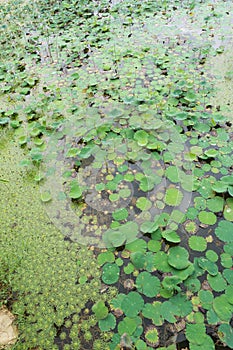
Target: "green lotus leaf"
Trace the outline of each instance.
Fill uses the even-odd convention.
[[[233,198],[227,198],[226,203],[224,209],[223,215],[225,219],[232,222],[233,220]]]
[[[114,315],[110,313],[109,313],[106,318],[99,320],[98,324],[101,331],[104,332],[108,331],[115,328],[116,324],[116,319]]]
[[[215,251],[211,250],[207,250],[206,254],[206,258],[210,261],[212,262],[216,262],[218,259],[218,255]]]
[[[228,221],[223,220],[218,223],[218,227],[215,229],[215,233],[217,237],[221,240],[225,242],[233,242],[233,223]]]
[[[146,303],[142,311],[142,315],[147,318],[152,320],[153,324],[157,326],[161,326],[163,323],[163,319],[161,315],[161,307],[162,303],[158,301],[154,301],[151,305],[151,303]]]
[[[215,276],[218,274],[218,269],[217,265],[213,262],[208,260],[208,259],[203,258],[199,258],[197,259],[198,263],[198,264],[203,270],[207,271],[210,275]]]
[[[154,177],[147,176],[143,177],[140,181],[139,187],[142,191],[146,192],[150,191],[154,188],[155,182],[155,175]]]
[[[146,233],[152,233],[158,229],[158,224],[155,222],[149,221],[145,221],[141,224],[140,228],[141,232]]]
[[[186,327],[186,337],[189,342],[193,344],[200,345],[204,344],[205,343],[206,333],[206,329],[204,325],[205,324],[199,323],[201,324],[187,324]]]
[[[204,154],[208,157],[215,158],[218,154],[218,150],[214,149],[209,149],[205,151]]]
[[[141,272],[136,279],[136,284],[137,290],[148,297],[154,297],[159,293],[160,287],[160,281],[156,276],[152,276],[149,272],[145,271],[143,272]]]
[[[110,251],[105,251],[107,252],[103,252],[98,255],[97,260],[99,265],[102,265],[107,262],[112,263],[115,261],[115,255]]]
[[[227,285],[226,281],[219,272],[218,274],[214,276],[208,275],[207,274],[207,278],[208,282],[213,290],[217,292],[221,292],[224,291]]]
[[[145,146],[147,145],[149,136],[147,132],[143,130],[139,130],[135,132],[134,138],[137,142],[139,146]]]
[[[229,322],[231,319],[233,312],[233,305],[229,303],[227,298],[226,295],[219,295],[221,296],[217,296],[213,301],[213,308],[217,315],[218,315],[219,319],[225,322]]]
[[[182,280],[180,277],[176,276],[165,276],[162,282],[162,287],[165,289],[172,291],[177,290],[177,291],[181,289],[180,288],[176,286],[183,281]]]
[[[232,304],[233,304],[233,285],[228,285],[230,286],[227,286],[225,293],[226,296],[229,303]]]
[[[142,239],[137,239],[133,241],[133,242],[126,244],[125,249],[126,249],[131,252],[139,252],[137,251],[145,252],[147,248],[147,246],[146,242]]]
[[[197,236],[191,236],[189,239],[189,245],[192,250],[198,251],[202,252],[206,250],[207,246],[207,242],[206,241],[203,237]]]
[[[164,319],[171,323],[175,323],[177,320],[174,316],[179,314],[179,308],[174,304],[169,301],[166,301],[162,303],[161,308],[161,314]]]
[[[124,231],[123,233],[119,227],[119,229],[112,230],[114,229],[109,229],[105,232],[103,236],[103,240],[108,248],[111,247],[119,247],[123,245],[126,241],[126,237]]]
[[[144,301],[140,294],[134,291],[133,292],[129,292],[122,301],[121,305],[121,309],[122,309],[126,316],[133,318],[137,316],[138,314],[142,309],[144,305]]]
[[[130,257],[131,261],[136,268],[139,269],[144,267],[146,262],[146,258],[144,253],[140,251],[136,251],[138,252],[134,252],[130,254]]]
[[[167,189],[165,194],[165,198],[164,200],[167,205],[172,206],[178,206],[180,205],[183,198],[183,194],[182,193],[179,189],[175,188],[172,187]]]
[[[181,241],[180,237],[175,231],[169,230],[164,230],[166,231],[162,231],[162,237],[168,241],[169,242],[175,243],[179,243]]]
[[[116,264],[112,263],[106,263],[102,268],[102,279],[105,284],[113,284],[117,282],[119,278],[120,270],[118,266]]]
[[[180,180],[179,174],[178,170],[176,166],[170,166],[166,169],[165,173],[166,177],[172,182],[174,183],[178,183]]]
[[[215,197],[207,200],[207,207],[210,211],[215,212],[219,212],[223,210],[224,200],[222,197],[216,196]]]
[[[125,220],[128,216],[128,212],[126,208],[121,208],[116,210],[112,213],[112,215],[114,220],[118,221]]]
[[[178,247],[173,247],[169,249],[168,256],[168,264],[175,268],[176,269],[180,270],[184,269],[189,266],[190,263],[188,259],[189,259],[189,255],[187,250],[185,248],[176,246]]]
[[[221,265],[225,268],[231,268],[232,266],[232,256],[230,254],[226,253],[223,253],[220,255],[221,259]]]
[[[227,191],[228,185],[222,181],[216,181],[212,186],[212,190],[218,193],[223,193]]]
[[[148,250],[150,250],[152,252],[159,252],[161,248],[162,245],[160,241],[150,240],[147,245],[148,246]],[[154,258],[153,260],[153,265],[154,263]]]
[[[213,197],[214,194],[210,179],[205,178],[201,180],[200,186],[197,190],[201,195],[203,197],[206,199]]]
[[[103,301],[99,301],[92,306],[92,310],[94,313],[98,321],[99,320],[106,318],[108,314],[108,308],[106,307],[104,302]]]
[[[82,191],[80,187],[76,181],[72,181],[71,184],[70,188],[69,197],[73,199],[79,199],[82,195]]]
[[[135,342],[135,346],[137,350],[146,350],[148,349],[146,344],[143,340],[139,339]]]
[[[182,269],[182,270],[171,267],[171,272],[173,275],[178,277],[184,281],[190,276],[193,274],[194,270],[194,265],[190,263],[185,269]]]
[[[159,344],[158,343],[159,338],[157,329],[154,327],[149,327],[145,332],[145,339],[148,344],[154,347]]]
[[[225,175],[227,176],[223,176],[220,181],[221,181],[229,185],[233,185],[233,175]]]
[[[224,269],[223,272],[223,276],[225,279],[229,284],[233,284],[233,270],[231,269]]]
[[[126,317],[122,320],[124,321],[120,321],[118,325],[118,333],[121,335],[126,334],[128,335],[132,335],[136,329],[137,327],[137,323],[135,319],[134,318]]]
[[[172,296],[169,301],[179,309],[177,316],[184,317],[191,313],[193,306],[191,301],[187,299],[186,295],[179,294],[175,294],[177,295]]]
[[[214,213],[205,211],[200,211],[198,217],[201,223],[208,225],[214,225],[217,221],[216,215]]]
[[[195,278],[191,276],[184,281],[184,285],[186,286],[187,290],[193,293],[199,291],[201,287],[201,284],[198,278]]]
[[[231,325],[227,324],[221,324],[218,329],[218,334],[223,343],[225,343],[228,347],[233,348],[233,329]]]
[[[199,299],[201,304],[204,309],[209,310],[212,308],[212,304],[214,299],[213,293],[211,291],[207,290],[200,290],[198,294]]]
[[[127,188],[125,188],[120,190],[119,191],[119,196],[122,198],[126,198],[130,197],[131,193],[131,190]]]
[[[139,197],[136,202],[136,207],[143,211],[149,210],[151,208],[152,204],[150,200],[149,200],[145,197]]]
[[[120,197],[119,194],[115,193],[109,195],[109,200],[112,202],[118,201]]]
[[[154,261],[154,265],[156,269],[162,272],[169,272],[171,271],[171,267],[168,263],[168,257],[166,253],[162,251],[159,251],[159,252],[155,254]]]

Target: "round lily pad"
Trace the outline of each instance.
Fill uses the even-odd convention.
[[[100,330],[105,332],[115,328],[116,324],[116,319],[114,315],[110,313],[109,313],[106,318],[99,320],[98,324],[100,329]]]
[[[128,216],[128,212],[126,208],[121,208],[116,210],[112,213],[112,215],[114,220],[118,221],[125,220]]]
[[[137,208],[138,208],[143,211],[149,210],[151,208],[152,204],[150,200],[149,200],[145,197],[139,197],[136,202],[136,204]]]
[[[175,243],[179,243],[181,240],[180,236],[174,231],[170,230],[164,230],[166,231],[162,231],[162,237],[168,241],[169,242]]]
[[[132,318],[137,316],[138,314],[142,309],[144,305],[144,301],[140,294],[138,292],[132,291],[134,292],[129,292],[122,301],[121,306],[122,309],[126,316],[130,317]]]
[[[233,328],[228,324],[222,324],[219,326],[218,333],[218,334],[220,338],[225,344],[231,348],[233,348]]]
[[[169,249],[168,256],[168,264],[175,268],[179,270],[185,269],[190,263],[188,259],[189,259],[189,254],[187,250],[185,248],[176,246],[178,247],[173,247]]]
[[[182,193],[179,189],[172,187],[173,188],[168,188],[166,191],[165,198],[164,200],[167,205],[172,206],[179,206],[183,198],[183,194]]]
[[[225,242],[233,242],[233,223],[228,221],[223,220],[219,222],[218,226],[215,230],[215,233],[217,237],[221,240]]]
[[[207,242],[206,241],[203,237],[197,236],[191,236],[189,239],[189,245],[192,250],[199,251],[201,252],[206,250],[207,246]]]
[[[224,202],[224,199],[222,197],[216,196],[215,197],[207,200],[207,207],[210,211],[214,212],[218,212],[222,211]]]
[[[227,198],[226,203],[224,209],[223,215],[225,219],[232,222],[233,220],[233,198]]]
[[[208,225],[214,225],[216,223],[217,219],[216,215],[214,213],[205,211],[200,211],[199,215],[198,216],[199,219],[201,223]]]
[[[120,270],[120,269],[116,264],[112,263],[106,263],[102,268],[102,279],[105,284],[113,284],[117,282],[119,278]]]
[[[213,308],[220,320],[227,322],[229,322],[231,319],[233,311],[233,306],[229,303],[227,298],[225,294],[218,296],[213,300]]]
[[[160,287],[160,281],[157,277],[150,274],[149,272],[145,271],[139,274],[136,280],[136,284],[137,290],[148,297],[154,297],[159,293]]]
[[[227,285],[226,281],[219,272],[218,274],[214,276],[209,275],[208,274],[207,279],[212,289],[217,292],[221,292],[224,291]]]

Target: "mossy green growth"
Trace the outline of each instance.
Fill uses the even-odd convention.
[[[12,304],[13,313],[17,315],[17,321],[20,333],[20,337],[15,346],[16,350],[27,349],[36,347],[48,349],[55,349],[54,340],[57,333],[57,327],[61,327],[70,316],[76,314],[76,324],[80,318],[81,313],[88,301],[93,300],[94,303],[103,298],[100,293],[99,266],[92,252],[86,247],[82,247],[74,242],[65,241],[63,236],[52,224],[46,214],[45,207],[41,201],[38,186],[34,181],[34,172],[18,166],[18,161],[24,157],[23,153],[13,141],[6,141],[1,148],[1,156],[2,160],[1,171],[2,176],[9,181],[10,186],[6,183],[0,183],[1,189],[0,207],[1,215],[0,221],[1,229],[0,261],[1,279],[8,281],[7,288],[17,296],[17,300]],[[73,340],[74,344],[78,344],[77,333],[71,332],[70,336]],[[76,282],[83,278],[87,281],[83,285]],[[6,134],[8,140],[10,135]]]

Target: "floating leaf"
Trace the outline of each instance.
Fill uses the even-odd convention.
[[[224,279],[220,273],[218,273],[218,274],[214,276],[209,275],[208,274],[207,279],[211,287],[214,291],[219,292],[224,291],[227,285],[226,280]]]
[[[169,242],[175,243],[179,243],[181,241],[180,237],[175,231],[169,230],[164,230],[166,231],[162,231],[162,237],[168,241]]]
[[[105,251],[107,252],[103,252],[98,255],[97,260],[99,265],[102,265],[107,262],[112,263],[114,262],[115,258],[114,254],[110,251]]]
[[[233,312],[233,305],[232,305],[229,303],[227,298],[226,295],[219,295],[221,296],[217,296],[213,301],[213,308],[217,315],[218,315],[219,319],[225,322],[229,322],[231,319]]]
[[[154,297],[159,293],[160,287],[160,281],[156,276],[152,276],[149,272],[145,271],[139,274],[136,280],[136,286],[139,292],[140,292],[148,297]]]
[[[207,200],[207,208],[211,211],[215,212],[219,212],[222,211],[224,203],[224,199],[222,197],[216,196],[215,197]]]
[[[135,319],[134,318],[126,317],[122,320],[124,321],[120,321],[118,325],[118,331],[120,335],[126,334],[128,335],[132,335],[136,329],[137,327],[137,323]]]
[[[166,191],[165,198],[164,200],[166,204],[172,206],[176,206],[180,205],[181,202],[183,198],[183,195],[181,191],[176,188],[171,187],[173,188],[168,188]]]
[[[71,184],[70,188],[69,197],[73,199],[77,199],[81,197],[82,195],[82,191],[80,187],[76,181],[72,181]]]
[[[143,252],[139,251],[131,253],[130,257],[131,261],[136,268],[139,269],[144,267],[146,260],[145,254]]]
[[[219,222],[218,226],[215,230],[215,233],[217,237],[221,240],[225,242],[233,242],[233,223],[228,221],[223,220]]]
[[[208,310],[212,308],[212,305],[214,297],[212,292],[208,290],[200,290],[198,294],[198,296],[200,300],[202,307]]]
[[[216,215],[214,213],[205,211],[200,211],[199,215],[198,216],[199,219],[201,223],[208,225],[214,225],[217,221]]]
[[[105,305],[105,304],[102,300],[100,301],[99,301],[92,306],[92,310],[94,313],[98,321],[99,320],[106,318],[108,314],[108,309]]]
[[[206,330],[204,324],[200,323],[202,324],[187,324],[186,327],[186,337],[190,343],[201,345],[205,342],[206,334]]]
[[[128,216],[128,212],[126,208],[121,208],[116,210],[112,213],[112,215],[114,220],[118,221],[125,220]]]
[[[117,282],[119,278],[120,271],[119,267],[115,264],[110,263],[106,263],[102,268],[102,279],[105,284],[113,284]]]
[[[152,326],[150,326],[150,328],[149,326],[145,332],[145,339],[148,345],[153,347],[153,348],[157,346],[158,344],[159,339],[158,332],[156,328]]]
[[[218,329],[218,334],[220,338],[228,347],[233,348],[233,329],[231,325],[229,324],[221,324]]]
[[[168,256],[168,264],[175,268],[179,270],[185,269],[190,263],[188,259],[189,257],[188,251],[185,248],[176,246],[178,247],[173,247],[169,249]]]
[[[224,210],[223,215],[225,219],[229,221],[233,221],[233,198],[227,198],[225,208],[224,206]]]
[[[135,133],[134,138],[137,142],[139,146],[146,146],[148,142],[148,137],[149,137],[148,133],[143,130],[140,130]]]
[[[150,303],[145,304],[145,305],[142,311],[143,316],[149,319],[152,319],[154,325],[159,326],[161,326],[163,323],[163,319],[161,315],[161,307],[162,303],[158,301],[154,301],[152,304]]]
[[[122,301],[121,306],[122,309],[126,316],[133,318],[134,317],[138,315],[138,314],[142,309],[144,305],[144,301],[140,294],[136,292],[132,291],[134,292],[129,292]]]
[[[178,183],[180,180],[179,174],[178,170],[176,166],[170,166],[166,169],[165,173],[166,177],[172,182],[174,183]]]
[[[150,200],[149,200],[145,197],[139,197],[136,202],[136,204],[137,208],[138,208],[143,211],[149,210],[151,208],[152,204]]]
[[[188,243],[189,241],[189,245],[192,250],[199,251],[201,252],[206,250],[207,246],[207,242],[206,241],[203,237],[197,236],[192,236],[191,238],[190,236]]]
[[[109,313],[106,318],[99,320],[98,324],[101,331],[105,332],[115,328],[116,324],[116,319],[114,315],[110,313]]]
[[[177,320],[174,316],[179,314],[179,308],[174,304],[169,301],[166,301],[162,303],[161,307],[161,311],[162,317],[166,320],[171,323],[175,323]]]

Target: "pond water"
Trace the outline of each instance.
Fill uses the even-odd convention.
[[[27,6],[20,39],[15,38],[18,50],[16,58],[9,62],[3,57],[1,86],[3,90],[1,115],[0,226],[0,301],[15,315],[19,334],[14,350],[40,349],[53,350],[127,349],[148,350],[155,348],[173,350],[187,347],[191,350],[233,349],[232,330],[232,278],[232,214],[233,210],[232,193],[232,71],[232,19],[229,14],[232,2],[219,1],[208,4],[199,3],[187,4],[154,4],[150,2],[135,2],[135,9],[130,2],[83,4],[74,17],[80,21],[78,26],[65,20],[74,14],[74,5],[60,2],[51,7],[44,1],[39,9],[33,4],[35,19],[31,19]],[[10,37],[15,33],[8,16],[6,20]],[[23,18],[12,12],[20,24]],[[54,11],[48,21],[47,11]],[[10,49],[1,36],[4,47]]]

